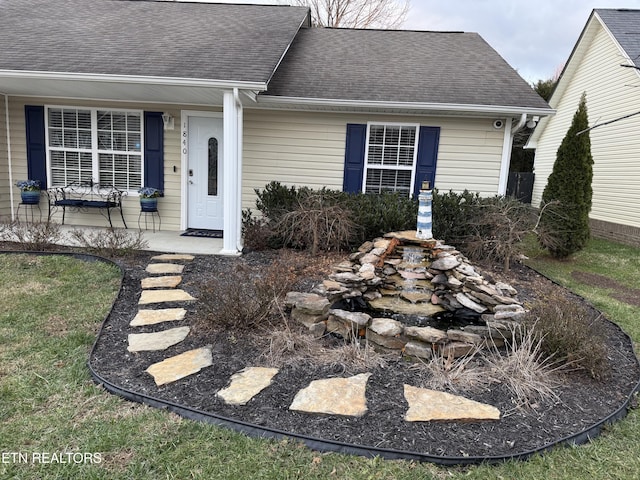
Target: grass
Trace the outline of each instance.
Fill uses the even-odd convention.
[[[25,255],[0,255],[0,440],[0,479],[299,479],[621,479],[636,478],[640,467],[640,415],[636,409],[625,419],[609,427],[599,438],[584,446],[559,448],[525,462],[507,462],[500,465],[463,468],[445,468],[405,461],[392,461],[314,452],[293,442],[252,439],[222,428],[186,420],[166,412],[131,403],[106,393],[90,380],[86,367],[86,358],[98,328],[117,292],[118,270],[100,263],[88,263],[64,257],[37,257]],[[640,341],[639,309],[608,298],[610,292],[576,282],[570,274],[575,270],[604,274],[631,288],[640,286],[640,250],[593,240],[586,249],[568,262],[558,262],[542,256],[532,259],[531,265],[589,299],[610,318],[616,320],[636,341]],[[100,454],[100,463],[39,463],[31,461],[33,453],[75,452]],[[12,461],[11,453],[28,455],[28,462]]]

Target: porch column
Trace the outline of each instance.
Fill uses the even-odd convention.
[[[241,135],[242,126],[241,119],[242,108],[237,98],[237,93],[232,90],[224,91],[223,110],[223,136],[224,140],[223,153],[223,190],[224,194],[223,205],[224,222],[223,247],[221,254],[232,255],[240,255],[240,234],[241,208],[238,190],[241,184],[241,170],[240,159],[242,154]]]

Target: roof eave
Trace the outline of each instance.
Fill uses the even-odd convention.
[[[466,114],[480,116],[490,115],[513,116],[519,116],[523,114],[532,115],[543,117],[556,114],[554,109],[546,108],[519,106],[485,105],[442,103],[408,102],[378,101],[372,101],[292,97],[260,95],[256,98],[258,104],[275,107],[298,106],[303,106],[319,108],[342,108],[346,110],[371,109],[405,110],[420,113],[438,113],[447,112],[453,114]]]

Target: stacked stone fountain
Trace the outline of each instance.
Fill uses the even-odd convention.
[[[287,294],[286,303],[291,309],[291,317],[307,326],[314,335],[336,334],[348,339],[364,338],[379,350],[396,350],[413,357],[429,358],[435,350],[452,357],[463,356],[479,346],[494,345],[500,346],[511,337],[525,311],[514,288],[504,283],[491,283],[475,270],[466,257],[454,248],[436,240],[419,238],[420,230],[391,233],[363,245],[345,261],[335,266],[333,273],[310,293],[291,292]]]

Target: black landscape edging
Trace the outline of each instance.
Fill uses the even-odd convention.
[[[625,417],[634,395],[640,388],[640,380],[635,386],[624,403],[613,413],[599,422],[582,431],[538,448],[511,455],[495,456],[473,456],[455,457],[433,456],[416,452],[355,445],[322,439],[264,427],[224,417],[128,390],[111,383],[100,376],[91,365],[91,360],[106,323],[109,319],[121,292],[114,301],[98,332],[87,361],[87,366],[94,382],[102,386],[109,392],[127,400],[170,411],[186,418],[232,429],[252,437],[276,439],[288,438],[300,441],[313,450],[333,452],[356,455],[372,458],[377,456],[392,460],[402,459],[428,462],[444,466],[469,465],[485,463],[495,464],[510,460],[525,460],[534,455],[545,452],[564,444],[577,445],[585,443],[597,437],[605,426]],[[100,261],[116,265],[121,271],[121,290],[124,271],[122,266],[111,260],[90,254],[59,252],[3,251],[0,253],[11,253],[37,255],[65,255],[87,261]],[[630,343],[634,356],[639,364],[631,338],[617,324],[606,319],[623,333]]]

